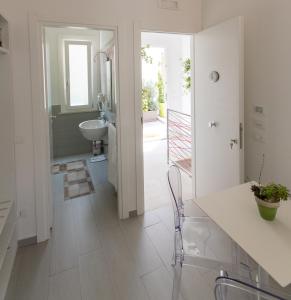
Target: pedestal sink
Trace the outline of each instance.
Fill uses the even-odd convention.
[[[103,151],[103,143],[101,142],[107,133],[108,129],[106,122],[102,120],[89,120],[83,122],[79,124],[79,128],[83,136],[87,139],[91,141],[92,141],[92,147],[93,157],[91,158],[91,162],[100,162],[106,160],[106,156],[102,153]]]
[[[79,128],[83,136],[87,139],[91,141],[100,141],[106,135],[108,128],[106,123],[102,120],[87,120],[89,121],[85,121],[79,124]]]

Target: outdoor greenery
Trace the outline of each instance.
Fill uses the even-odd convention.
[[[192,59],[188,58],[184,60],[183,61],[184,80],[184,88],[185,92],[189,92],[191,88],[191,60]]]
[[[142,106],[143,112],[151,111],[155,111],[158,109],[157,105],[153,100],[154,96],[154,92],[152,86],[148,84],[149,85],[144,85],[143,83],[142,92]],[[150,45],[147,45],[141,48],[141,56],[142,60],[146,62],[148,64],[153,64],[153,58],[149,55],[147,51],[150,47]]]
[[[288,201],[289,191],[284,185],[272,183],[265,186],[259,185],[254,185],[250,188],[254,193],[256,197],[264,201],[271,203],[276,203],[281,201],[279,200]]]
[[[141,57],[146,63],[151,64],[153,63],[153,58],[147,53],[147,49],[151,48],[150,47],[150,45],[147,45],[141,48]]]
[[[157,99],[159,103],[165,103],[165,84],[161,73],[159,71],[158,73],[158,80],[156,84],[156,85],[158,92],[158,99]]]
[[[142,88],[142,106],[143,112],[151,111],[155,111],[158,109],[157,105],[153,100],[153,92],[151,87],[149,86],[145,86],[147,87]]]

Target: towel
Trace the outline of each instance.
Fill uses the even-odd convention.
[[[117,191],[118,178],[117,159],[117,144],[116,127],[110,123],[108,126],[108,181],[115,187],[116,193]]]

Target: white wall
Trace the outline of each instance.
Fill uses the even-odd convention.
[[[134,21],[140,22],[143,28],[157,30],[175,32],[194,32],[200,30],[201,22],[201,0],[186,0],[180,1],[180,11],[162,10],[157,8],[157,0],[109,0],[105,1],[99,0],[53,0],[49,1],[39,0],[1,0],[1,10],[8,16],[11,26],[11,41],[13,57],[15,124],[17,177],[17,187],[19,208],[22,212],[19,225],[21,239],[36,235],[35,208],[34,181],[32,105],[31,98],[30,63],[34,58],[30,57],[29,44],[29,33],[28,26],[29,14],[49,17],[53,20],[66,21],[82,24],[98,24],[106,26],[119,26],[119,52],[121,123],[122,137],[121,151],[124,158],[122,165],[122,192],[126,205],[124,209],[128,211],[135,210],[137,205],[136,200],[135,146],[134,85],[133,35]]]
[[[12,79],[11,74],[10,55],[0,53],[0,102],[1,106],[0,113],[0,178],[0,202],[11,201],[15,201],[16,195],[14,187],[15,185],[15,168],[14,145],[13,131],[14,129],[14,121],[12,99]]]
[[[246,140],[246,177],[258,180],[262,152],[266,154],[266,163],[263,175],[264,181],[277,181],[291,188],[290,172],[291,168],[291,141],[290,137],[291,91],[290,86],[291,78],[290,74],[291,66],[291,36],[290,32],[291,24],[291,2],[287,0],[204,0],[203,5],[203,25],[206,27],[232,17],[240,15],[245,16],[245,106]],[[254,105],[261,105],[264,109],[263,115],[254,112]]]
[[[151,47],[161,48],[165,49],[165,58],[166,88],[167,104],[167,108],[179,111],[187,114],[191,114],[191,92],[185,93],[185,92],[183,87],[184,83],[183,60],[191,57],[191,35],[169,34],[154,33],[148,32],[144,32],[142,35],[142,46],[148,45]]]

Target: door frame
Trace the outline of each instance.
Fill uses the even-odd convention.
[[[120,103],[119,70],[119,45],[118,41],[119,27],[110,25],[106,26],[98,24],[85,22],[64,18],[58,19],[51,17],[29,15],[29,32],[30,54],[31,80],[31,88],[33,124],[33,139],[34,161],[34,186],[35,206],[36,228],[37,242],[41,242],[50,239],[51,216],[52,198],[50,153],[49,130],[48,114],[47,113],[45,69],[43,58],[44,49],[43,44],[43,29],[45,26],[52,27],[64,27],[68,26],[83,27],[98,30],[110,30],[114,31],[116,47],[116,116],[117,138],[117,154],[118,176],[118,214],[120,218],[126,217],[124,207],[125,204],[122,195],[122,183],[121,176],[122,172],[121,167],[122,156],[121,149]]]
[[[134,71],[135,75],[134,79],[135,101],[135,134],[136,146],[135,144],[136,152],[136,180],[137,184],[136,188],[137,210],[138,215],[141,215],[145,213],[144,206],[144,165],[143,142],[143,126],[142,107],[141,102],[142,80],[141,57],[140,53],[141,41],[141,36],[142,32],[173,34],[188,35],[192,37],[191,49],[192,69],[192,76],[191,99],[191,113],[195,113],[194,96],[194,71],[194,51],[193,53],[194,46],[194,42],[195,32],[176,32],[161,30],[162,29],[144,28],[140,22],[134,22]],[[195,149],[194,144],[195,138],[194,131],[193,129],[192,136],[192,148],[193,158],[195,158]],[[192,186],[193,194],[194,196],[195,187],[196,186]],[[195,161],[192,164],[192,169],[194,170]]]

